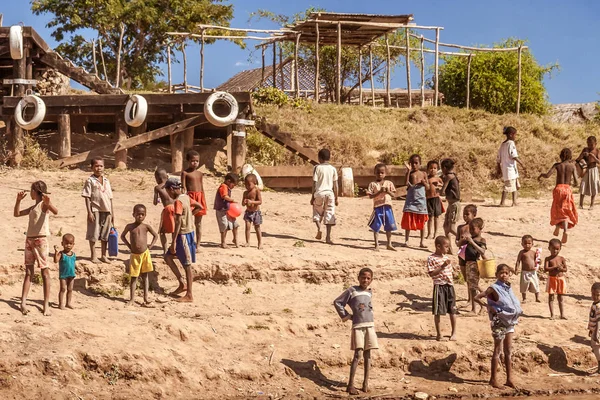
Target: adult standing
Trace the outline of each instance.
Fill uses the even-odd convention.
[[[580,209],[583,209],[584,199],[585,196],[590,196],[590,210],[593,209],[595,197],[600,191],[600,177],[597,164],[598,164],[600,157],[600,152],[597,147],[597,141],[595,136],[591,136],[587,138],[587,147],[583,149],[580,155],[575,161],[579,164],[583,160],[585,160],[586,166],[582,177],[580,189]]]
[[[518,192],[520,188],[519,177],[519,172],[517,166],[518,163],[525,173],[525,167],[518,157],[516,146],[514,141],[516,136],[517,130],[513,127],[509,126],[504,128],[503,133],[506,137],[506,140],[500,146],[497,157],[497,168],[499,173],[501,172],[504,185],[501,199],[500,206],[505,206],[506,197],[508,193],[512,193],[512,206],[517,206]]]

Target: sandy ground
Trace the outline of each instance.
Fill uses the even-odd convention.
[[[598,212],[581,211],[580,222],[562,253],[568,260],[569,295],[566,300],[567,321],[548,320],[547,295],[542,294],[543,304],[525,303],[525,315],[517,329],[514,353],[516,381],[523,391],[497,390],[487,386],[492,343],[486,316],[459,315],[457,342],[435,342],[430,300],[432,285],[425,268],[426,257],[434,248],[428,240],[429,250],[401,249],[397,252],[372,252],[372,233],[365,227],[372,207],[368,198],[341,199],[334,235],[335,247],[315,241],[308,194],[264,192],[264,251],[254,247],[224,250],[217,248],[218,232],[214,214],[210,211],[204,222],[204,243],[195,266],[195,304],[177,304],[161,293],[174,289],[176,282],[161,258],[159,247],[152,250],[157,272],[152,276],[156,309],[124,306],[128,293],[122,282],[128,255],[124,250],[111,264],[91,265],[85,234],[85,207],[79,192],[88,173],[76,170],[59,172],[5,171],[0,174],[1,221],[5,250],[0,253],[0,398],[119,399],[136,398],[320,398],[343,397],[352,353],[349,349],[350,323],[341,323],[331,303],[349,284],[355,284],[357,271],[365,265],[374,269],[373,300],[380,349],[374,353],[370,396],[398,398],[420,391],[439,396],[503,396],[508,394],[587,392],[600,386],[600,380],[586,374],[596,364],[588,344],[586,325],[590,303],[589,289],[593,280],[600,280],[595,241],[600,219]],[[60,215],[51,218],[51,246],[60,243],[60,235],[69,232],[75,234],[78,278],[74,298],[75,310],[61,311],[55,307],[58,291],[58,268],[52,265],[52,317],[41,315],[42,286],[34,285],[28,302],[33,311],[25,317],[17,310],[23,273],[22,260],[27,218],[12,217],[15,194],[38,178],[46,181]],[[550,197],[538,200],[523,199],[519,208],[496,208],[491,200],[479,205],[479,214],[485,221],[484,236],[499,262],[514,263],[523,233],[530,233],[548,256],[547,241],[552,237],[549,216]],[[160,209],[151,205],[154,180],[150,172],[110,172],[115,199],[117,228],[130,222],[133,204],[148,204],[147,222],[157,226]],[[206,189],[210,206],[219,181],[208,178]],[[466,285],[456,284],[460,307],[465,306]],[[401,215],[402,201],[394,205],[398,221]],[[242,188],[234,189],[234,197],[241,200]],[[444,332],[449,334],[449,322],[443,318]],[[362,365],[357,374],[357,385],[361,384]]]

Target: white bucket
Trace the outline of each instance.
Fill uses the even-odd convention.
[[[249,164],[244,164],[241,171],[242,179],[245,179],[246,176],[250,174],[254,174],[256,176],[257,180],[257,185],[260,190],[264,190],[262,189],[264,188],[262,179],[259,174],[253,166]]]
[[[341,167],[341,181],[342,179],[341,188],[341,196],[346,197],[354,197],[354,187],[353,172],[351,167]]]

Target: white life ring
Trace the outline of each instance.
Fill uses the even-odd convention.
[[[259,174],[253,166],[249,164],[246,164],[242,167],[241,172],[242,178],[245,179],[247,175],[252,174],[256,175],[257,183],[257,187],[261,190],[265,189],[264,188],[264,187],[262,179]]]
[[[219,127],[224,127],[233,123],[237,118],[239,111],[239,106],[234,96],[226,92],[215,92],[209,96],[204,105],[204,113],[207,120],[213,125]],[[230,111],[228,115],[224,117],[220,117],[214,112],[213,107],[216,102],[224,102],[228,104]]]
[[[18,103],[15,109],[14,115],[16,123],[22,128],[26,130],[31,130],[36,128],[43,122],[46,112],[46,108],[45,104],[41,98],[35,95],[29,95],[22,98]],[[31,105],[30,104],[34,106],[34,110],[33,117],[28,121],[26,121],[23,112],[27,105]]]
[[[23,31],[22,26],[18,25],[10,26],[9,34],[9,38],[10,54],[12,59],[17,60],[22,59],[24,54],[23,49]]]
[[[132,127],[138,127],[142,125],[146,119],[148,108],[147,102],[145,98],[139,95],[133,95],[128,101],[126,105],[124,117],[127,124]]]

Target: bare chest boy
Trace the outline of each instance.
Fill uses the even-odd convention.
[[[443,182],[441,178],[437,177],[432,177],[428,179],[430,187],[427,191],[427,198],[429,198],[438,197],[438,193],[437,190],[443,186]]]
[[[257,201],[258,199],[258,191],[256,187],[251,190],[247,191],[244,192],[244,198],[245,198],[251,201]],[[254,204],[248,204],[247,207],[247,211],[256,211],[260,209],[260,205]]]
[[[575,166],[573,162],[569,161],[565,161],[560,163],[556,164],[556,185],[563,184],[571,185],[571,179],[573,176],[575,170]]]
[[[189,171],[187,170],[182,172],[182,180],[185,184],[186,191],[191,192],[204,192],[203,185],[203,174],[200,170]]]
[[[168,205],[173,204],[173,199],[169,196],[164,187],[164,184],[160,184],[155,186],[155,193],[158,197],[163,205],[163,206],[167,206]]]
[[[536,267],[535,256],[535,251],[533,250],[526,251],[522,250],[520,254],[520,259],[523,271],[535,271]]]
[[[130,235],[129,239],[131,246],[131,250],[133,254],[141,254],[145,252],[148,248],[148,226],[144,223],[136,225],[135,223],[129,225],[130,229]]]
[[[550,270],[548,275],[555,277],[560,277],[564,276],[563,268],[564,270],[565,268],[565,260],[562,256],[557,256],[547,262]],[[561,268],[552,269],[555,267],[559,267]]]

